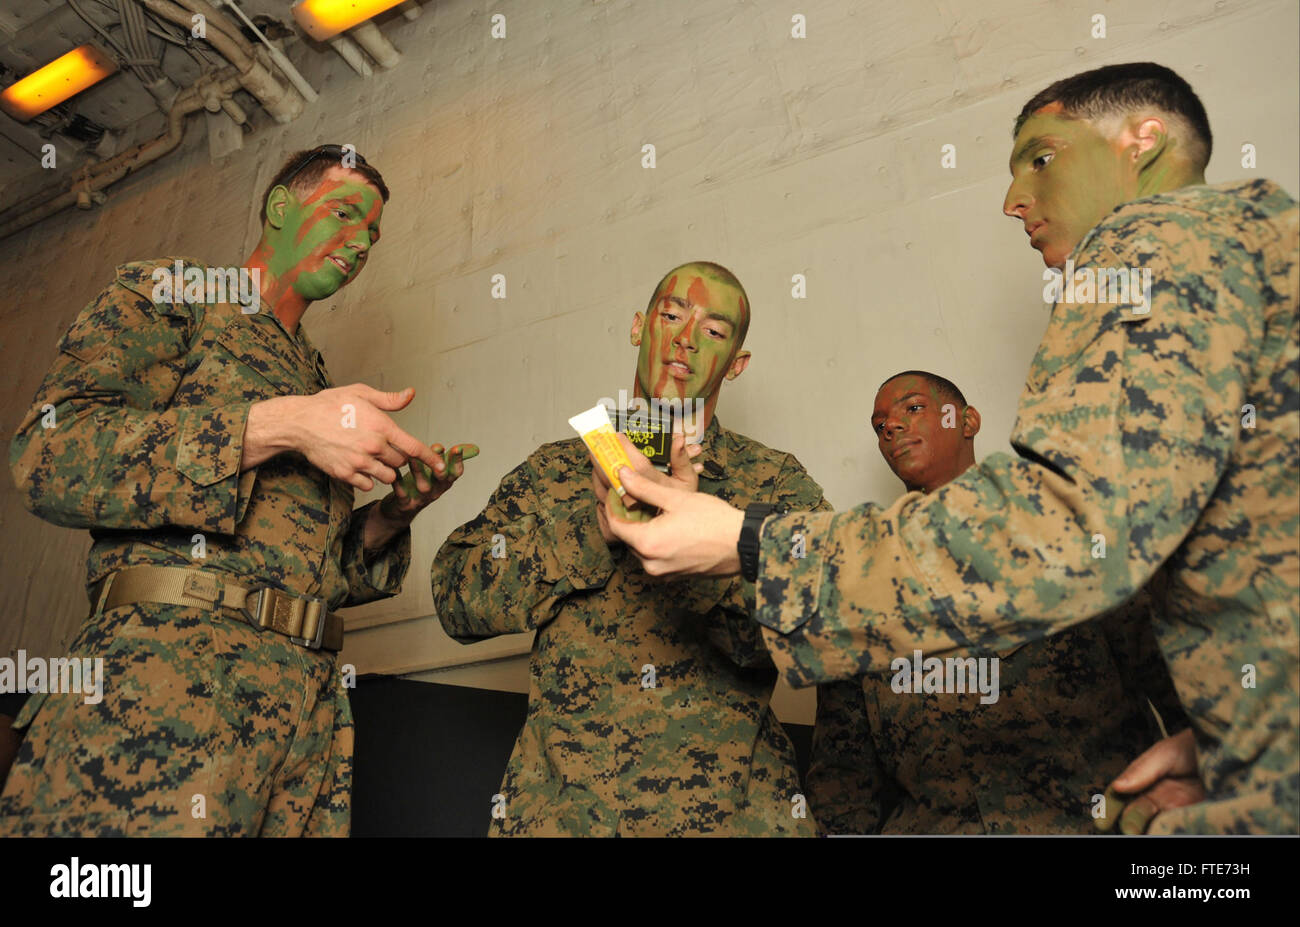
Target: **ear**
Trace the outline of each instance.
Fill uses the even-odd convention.
[[[634,315],[631,330],[631,345],[639,347],[641,343],[644,321],[644,317],[643,313],[638,311]]]
[[[267,223],[272,227],[278,229],[282,228],[285,222],[285,214],[287,210],[290,194],[288,188],[283,185],[277,185],[268,194],[266,206]]]
[[[1169,145],[1169,135],[1163,120],[1155,116],[1146,116],[1126,128],[1124,137],[1127,150],[1131,153],[1137,173],[1143,172],[1166,151]]]
[[[725,378],[728,380],[734,380],[748,367],[751,356],[751,352],[741,350],[731,362]]]
[[[971,439],[977,435],[980,429],[982,422],[980,414],[976,408],[972,406],[967,406],[963,414],[963,421],[962,434],[964,438]]]

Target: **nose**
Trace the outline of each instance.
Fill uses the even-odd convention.
[[[1004,199],[1003,210],[1004,214],[1010,217],[1023,219],[1025,213],[1033,203],[1033,198],[1018,180],[1013,180]]]
[[[364,256],[371,245],[371,238],[368,230],[364,228],[360,228],[347,244],[347,246],[357,252],[360,256]]]
[[[902,424],[892,419],[886,419],[881,426],[880,437],[882,441],[892,441],[894,435],[902,430]]]
[[[696,341],[698,327],[697,322],[696,315],[692,314],[673,338],[672,342],[674,346],[678,346],[693,351],[697,350]]]

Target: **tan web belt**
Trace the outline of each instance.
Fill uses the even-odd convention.
[[[270,630],[288,637],[295,643],[310,649],[340,650],[343,642],[343,620],[339,615],[330,613],[323,599],[296,595],[270,587],[252,588],[224,580],[214,572],[190,568],[139,566],[118,571],[104,578],[92,590],[91,602],[98,602],[106,584],[111,582],[102,608],[107,609],[138,602],[150,602],[211,609],[222,607],[238,612],[244,621],[257,630]]]

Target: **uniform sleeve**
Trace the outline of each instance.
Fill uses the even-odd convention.
[[[349,607],[393,596],[399,592],[411,560],[411,531],[409,526],[401,531],[382,548],[368,552],[364,550],[364,529],[371,509],[380,503],[376,500],[352,512],[351,519],[343,542],[342,571],[348,585],[349,593],[343,607]]]
[[[533,630],[553,619],[565,597],[604,586],[614,569],[614,561],[599,529],[588,470],[584,479],[569,473],[560,478],[550,474],[544,485],[539,469],[552,469],[538,453],[506,475],[480,515],[452,533],[439,551],[431,568],[432,590],[439,618],[448,635],[464,644],[501,634]]]
[[[823,832],[838,835],[854,835],[878,833],[887,817],[897,788],[879,761],[871,734],[862,684],[855,679],[826,684],[818,687],[816,717],[812,740],[810,763],[806,778],[809,806]]]
[[[710,641],[739,665],[747,667],[769,667],[773,664],[760,629],[753,621],[755,606],[755,585],[739,576],[729,577],[694,577],[678,581],[685,587],[697,590],[720,586],[724,587],[720,600],[715,593],[712,599],[718,603],[708,622]],[[822,489],[807,473],[798,460],[787,454],[770,494],[761,500],[780,505],[784,511],[829,511],[831,507],[824,497]],[[787,554],[792,557],[800,555],[803,549],[796,539]]]
[[[1187,270],[1215,253],[1217,264],[1247,269],[1253,264],[1237,242],[1194,238],[1190,227],[1157,218],[1126,230],[1123,260],[1107,242],[1112,236],[1097,235],[1081,251],[1078,268],[1151,268],[1151,297],[1146,303],[1058,302],[1028,378],[1011,442],[1018,456],[998,453],[930,495],[909,493],[884,510],[870,503],[839,513],[769,519],[763,528],[757,615],[779,669],[796,686],[886,671],[892,657],[918,647],[933,656],[973,649],[1000,651],[1034,640],[1120,605],[1146,583],[1192,529],[1223,474],[1239,437],[1240,409],[1264,324],[1258,280],[1239,273],[1208,276]],[[803,561],[785,557],[793,530],[805,531],[810,547]]]
[[[79,316],[60,343],[58,354],[10,446],[10,467],[25,504],[35,514],[58,525],[80,528],[141,529],[169,525],[221,533],[233,533],[247,506],[256,470],[239,473],[243,436],[251,401],[173,408],[169,404],[182,379],[199,308],[181,303],[156,303],[118,282],[107,287]]]

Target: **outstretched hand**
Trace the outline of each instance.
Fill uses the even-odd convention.
[[[395,392],[380,391],[361,383],[327,389],[311,395],[281,396],[251,404],[246,422],[239,471],[251,469],[282,452],[298,451],[317,469],[362,491],[370,491],[376,481],[391,484],[397,480],[399,468],[411,460],[420,460],[431,467],[435,464],[434,451],[396,425],[389,414],[407,407],[416,393],[411,387]]]
[[[418,458],[410,460],[410,468],[393,483],[393,492],[380,503],[383,514],[390,519],[410,522],[423,508],[440,498],[464,472],[464,461],[479,455],[479,446],[472,444],[458,444],[446,451],[441,444],[431,445],[435,465],[431,468]]]

